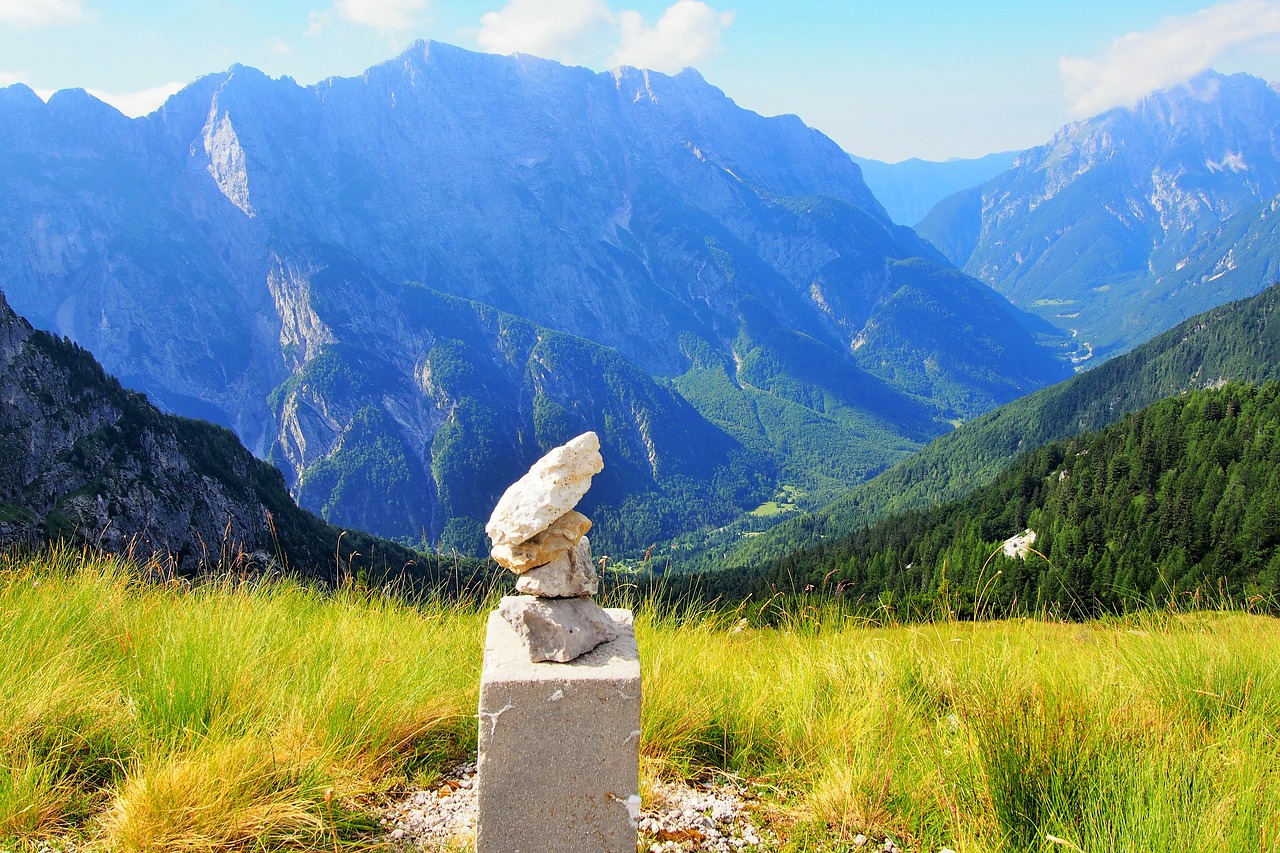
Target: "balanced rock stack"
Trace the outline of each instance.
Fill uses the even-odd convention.
[[[502,495],[485,528],[494,546],[491,553],[496,562],[519,575],[515,588],[524,595],[504,596],[497,610],[521,638],[533,662],[548,661],[567,662],[617,637],[617,628],[607,612],[591,598],[599,586],[587,534],[592,522],[574,509],[589,489],[592,477],[604,468],[597,434],[588,431],[543,456]]]

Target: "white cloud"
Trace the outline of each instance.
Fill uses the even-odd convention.
[[[91,16],[80,0],[0,0],[0,23],[22,28],[74,24],[88,20]]]
[[[403,32],[424,26],[429,23],[425,16],[427,8],[427,0],[336,0],[333,7],[339,16],[349,21],[373,28],[383,35],[390,35]],[[313,12],[311,27],[309,31],[317,25],[317,19]]]
[[[564,61],[579,61],[595,53],[601,38],[613,28],[616,19],[607,3],[602,0],[512,0],[500,11],[493,11],[481,16],[478,42],[486,51],[505,54],[521,52]]]
[[[120,94],[109,93],[94,89],[85,89],[90,95],[113,106],[127,116],[136,117],[151,113],[164,103],[166,99],[184,87],[181,83],[171,82],[166,84],[137,92]]]
[[[292,47],[285,41],[281,38],[277,37],[272,40],[269,44],[271,51],[277,55],[288,56],[292,54]]]
[[[137,92],[119,94],[88,88],[85,91],[97,99],[113,106],[125,115],[136,117],[148,114],[163,104],[166,99],[184,87],[180,83],[173,82]],[[29,76],[26,72],[10,72],[0,71],[0,88],[19,83],[30,85]],[[32,86],[33,91],[42,99],[46,101],[54,94],[54,89],[43,89]]]
[[[734,12],[719,12],[699,0],[680,0],[667,8],[653,27],[639,13],[631,11],[620,12],[621,41],[612,57],[611,64],[636,66],[671,72],[700,63],[719,51],[721,37],[734,19]]]
[[[331,11],[317,11],[313,10],[308,13],[309,20],[307,29],[304,32],[304,36],[310,37],[314,37],[319,35],[332,24],[333,19],[333,15]]]
[[[1280,41],[1280,0],[1226,0],[1192,14],[1167,18],[1150,31],[1131,33],[1115,40],[1103,54],[1094,58],[1063,57],[1058,63],[1072,114],[1082,117],[1090,116],[1116,106],[1133,105],[1149,92],[1181,83],[1212,66],[1220,57],[1237,50],[1274,49]]]
[[[671,72],[700,63],[720,51],[721,36],[734,20],[734,12],[719,12],[700,0],[678,0],[665,10],[653,26],[639,12],[626,10],[615,13],[605,0],[512,0],[501,10],[483,14],[477,41],[486,50],[497,53],[523,52],[571,63],[599,59],[609,66],[624,64]]]

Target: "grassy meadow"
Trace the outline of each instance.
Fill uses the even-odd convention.
[[[852,621],[816,601],[795,603],[775,627],[754,627],[733,612],[676,615],[637,604],[644,683],[642,777],[692,779],[722,773],[748,782],[760,796],[758,819],[778,834],[782,851],[852,851],[858,833],[920,851],[1280,851],[1280,621],[1239,611],[1161,613],[1076,624],[1037,620],[883,626]],[[435,601],[412,606],[357,586],[328,594],[287,581],[152,584],[120,561],[57,548],[33,558],[0,556],[0,851],[36,850],[47,845],[122,851],[358,850],[376,845],[374,808],[384,797],[432,778],[475,750],[475,710],[487,604],[458,607]]]

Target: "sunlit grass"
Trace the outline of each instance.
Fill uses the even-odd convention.
[[[1280,850],[1280,719],[1275,702],[1280,701],[1280,627],[1272,618],[1235,613],[1166,615],[1146,622],[1071,624],[1034,620],[871,627],[799,619],[784,628],[743,628],[736,633],[702,624],[640,623],[646,678],[645,755],[672,770],[693,773],[711,766],[780,788],[786,807],[779,820],[790,825],[793,850],[839,850],[858,834],[891,838],[910,850],[1026,850],[1076,846],[1084,850]]]
[[[430,778],[445,764],[474,750],[474,721],[482,619],[477,610],[430,602],[416,608],[354,588],[331,595],[286,580],[259,584],[233,579],[196,586],[145,584],[123,563],[61,551],[0,570],[0,837],[24,841],[70,831],[122,850],[213,850],[310,847],[330,835],[340,843],[359,839],[372,827],[362,803],[376,792]],[[22,805],[40,791],[35,809]]]
[[[642,764],[645,778],[730,774],[757,786],[767,819],[788,851],[849,851],[858,833],[914,850],[994,851],[1076,849],[1091,851],[1280,850],[1280,622],[1239,612],[1161,613],[1082,624],[1023,619],[994,622],[876,625],[849,619],[818,602],[777,613],[771,627],[751,626],[740,612],[676,611],[635,603],[644,681]],[[475,748],[475,712],[486,605],[456,606],[438,600],[414,606],[357,587],[328,593],[288,581],[257,583],[234,578],[198,585],[145,583],[123,562],[55,550],[32,559],[0,561],[0,849],[33,849],[45,839],[69,838],[98,849],[184,851],[358,848],[377,840],[374,806],[382,795],[424,782]]]

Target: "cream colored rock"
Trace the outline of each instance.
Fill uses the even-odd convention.
[[[550,598],[590,596],[597,592],[598,578],[593,562],[589,538],[583,535],[569,552],[564,552],[550,563],[540,566],[520,575],[516,585],[517,592]]]
[[[569,553],[593,525],[589,518],[572,510],[555,520],[548,529],[536,535],[528,541],[512,545],[499,545],[492,549],[492,557],[496,562],[518,574],[546,565]]]
[[[485,528],[495,546],[519,544],[546,530],[555,520],[574,508],[590,487],[592,477],[603,469],[598,436],[593,432],[587,432],[548,453],[536,462],[527,473],[505,491],[495,508]]]

